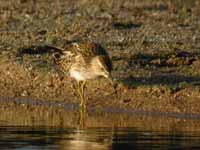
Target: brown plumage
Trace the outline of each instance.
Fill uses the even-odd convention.
[[[26,48],[22,48],[18,51],[17,56],[23,58],[24,53],[25,54],[35,54],[52,53],[55,58],[55,62],[59,65],[61,69],[65,74],[70,76],[75,79],[78,83],[78,92],[82,100],[81,102],[81,106],[85,106],[84,99],[84,89],[86,81],[91,79],[95,79],[102,76],[108,79],[112,82],[112,78],[111,74],[112,68],[112,63],[110,58],[106,50],[99,44],[92,42],[74,42],[69,44],[69,46],[65,49],[58,48],[53,46],[43,45],[45,46],[33,46]]]
[[[77,43],[72,43],[71,46],[66,49],[62,51],[62,55],[59,61],[59,64],[64,72],[68,74],[71,77],[75,79],[78,83],[78,93],[79,93],[82,100],[81,102],[81,106],[85,105],[84,100],[84,90],[85,84],[87,80],[94,79],[102,76],[110,80],[111,82],[112,80],[111,72],[112,68],[112,63],[110,58],[106,50],[100,45],[96,43],[90,42],[81,42]]]

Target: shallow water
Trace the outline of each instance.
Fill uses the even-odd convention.
[[[0,127],[0,149],[30,150],[94,150],[106,150],[110,149],[115,150],[129,150],[133,149],[144,150],[154,149],[158,150],[173,149],[200,149],[200,133],[192,132],[169,132],[161,131],[157,132],[141,130],[138,130],[134,128],[91,128],[85,129],[63,128],[34,127]]]
[[[8,150],[12,149],[19,150],[81,150],[131,150],[131,149],[146,150],[152,149],[159,150],[188,149],[186,150],[195,149],[200,149],[200,116],[196,114],[187,114],[164,112],[149,112],[137,110],[126,110],[118,108],[113,109],[109,108],[105,108],[100,110],[96,108],[90,108],[84,114],[80,113],[77,104],[67,104],[63,102],[52,102],[24,100],[19,100],[13,101],[3,99],[5,100],[0,101],[0,150]]]

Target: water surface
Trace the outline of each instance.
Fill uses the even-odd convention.
[[[200,149],[200,133],[196,132],[157,131],[151,131],[139,130],[135,128],[90,128],[86,129],[64,128],[36,127],[6,127],[0,126],[0,149],[30,150],[94,150],[129,150],[134,149],[143,150],[147,150],[152,149],[159,150],[178,149],[176,150],[185,149]]]
[[[180,150],[200,149],[200,116],[197,114],[187,114],[164,112],[152,112],[137,110],[126,110],[118,108],[114,109],[106,108],[100,110],[97,108],[89,108],[88,111],[83,114],[79,110],[77,106],[73,104],[67,104],[60,102],[53,102],[51,103],[39,101],[21,100],[23,101],[0,101],[0,150],[79,150],[139,150]]]

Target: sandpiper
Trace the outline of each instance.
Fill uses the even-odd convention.
[[[103,77],[107,78],[112,84],[112,78],[111,73],[112,67],[112,63],[107,51],[99,44],[92,42],[75,42],[71,44],[71,46],[64,50],[62,50],[62,54],[63,54],[59,60],[59,64],[64,71],[68,73],[70,77],[74,78],[77,82],[77,89],[81,99],[80,107],[86,107],[84,95],[84,90],[86,83],[86,81],[91,79],[95,79],[102,76]]]

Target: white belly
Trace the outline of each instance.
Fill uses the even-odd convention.
[[[70,75],[71,77],[77,79],[75,80],[82,81],[87,79],[81,74],[80,73],[80,72],[74,70],[70,70]]]
[[[93,74],[92,74],[89,72],[85,72],[83,73],[73,69],[72,69],[68,72],[70,73],[70,77],[75,78],[75,80],[80,81],[82,81],[92,79],[97,78],[97,75]]]

